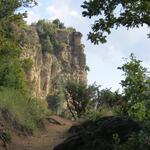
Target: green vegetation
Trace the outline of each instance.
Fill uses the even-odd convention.
[[[96,85],[95,83],[92,85],[87,86],[87,85],[81,82],[71,81],[69,81],[66,86],[65,95],[66,93],[66,100],[67,106],[70,112],[70,113],[74,119],[80,118],[89,119],[95,119],[98,117],[103,116],[107,116],[112,115],[117,113],[114,111],[118,105],[118,104],[122,99],[122,95],[117,92],[119,91],[112,92],[111,89],[104,89],[100,90],[100,86]]]
[[[79,82],[79,83],[75,81],[68,81],[65,92],[66,98],[67,106],[73,118],[76,119],[77,117],[79,118],[87,112],[85,111],[89,110],[94,109],[95,105],[95,102],[98,97],[97,98],[97,93],[98,87],[96,85],[92,85],[88,87],[85,83]]]
[[[116,29],[120,27],[121,26],[123,26],[129,29],[130,28],[139,27],[145,25],[150,26],[150,1],[146,0],[133,0],[135,1],[129,0],[116,1],[106,0],[91,0],[89,1],[85,1],[83,5],[82,6],[84,10],[83,12],[83,16],[91,18],[97,16],[95,22],[93,26],[92,24],[92,31],[89,33],[88,38],[89,39],[95,44],[99,44],[99,42],[104,43],[108,41],[106,39],[108,34],[110,34],[112,29],[114,28]]]
[[[46,116],[49,112],[45,103],[32,97],[32,95],[29,95],[29,88],[27,85],[26,77],[25,74],[25,70],[30,68],[31,66],[32,68],[32,63],[30,59],[28,59],[21,61],[20,59],[20,55],[22,51],[21,47],[19,46],[23,43],[20,42],[28,43],[27,40],[28,40],[27,36],[24,32],[20,34],[24,37],[21,38],[22,42],[18,41],[19,33],[16,32],[16,29],[24,29],[23,32],[25,29],[25,22],[23,21],[23,17],[25,17],[26,13],[20,14],[22,13],[16,13],[15,11],[22,6],[26,7],[30,7],[36,4],[37,3],[33,0],[26,0],[22,1],[18,0],[10,0],[6,1],[0,1],[0,13],[1,11],[0,18],[0,110],[5,110],[7,111],[14,116],[14,119],[20,124],[24,126],[32,131],[36,130],[38,126],[38,122],[42,119],[46,117]]]
[[[92,86],[88,86],[84,84],[73,81],[68,82],[66,86],[66,101],[69,112],[74,119],[89,120],[96,124],[96,120],[98,120],[103,117],[110,116],[126,116],[130,117],[139,122],[143,125],[141,132],[134,133],[130,136],[128,140],[122,143],[121,143],[118,135],[114,135],[114,143],[109,143],[111,148],[112,146],[114,150],[142,150],[140,149],[149,150],[150,148],[150,119],[150,92],[149,94],[150,88],[150,83],[147,69],[142,66],[141,61],[136,58],[132,53],[129,58],[125,60],[125,64],[117,68],[123,71],[124,78],[121,82],[123,89],[123,91],[120,95],[118,91],[112,92],[111,89],[104,89],[100,90],[100,86],[93,84]]]
[[[21,7],[31,7],[37,4],[34,0],[8,0],[0,2],[0,83],[0,111],[5,110],[11,114],[14,120],[20,124],[33,132],[37,130],[39,122],[51,114],[48,107],[53,111],[53,113],[65,116],[75,119],[82,119],[95,120],[100,117],[105,116],[118,115],[122,116],[126,115],[134,119],[139,122],[144,126],[140,132],[132,135],[125,143],[121,144],[118,136],[114,135],[115,144],[114,147],[115,150],[142,150],[140,149],[149,150],[150,148],[150,78],[148,75],[147,69],[142,66],[140,61],[132,54],[130,56],[122,66],[118,68],[123,71],[124,78],[121,82],[123,89],[123,93],[119,94],[118,90],[112,93],[111,89],[104,89],[100,90],[100,87],[95,84],[89,86],[84,83],[75,81],[69,81],[65,86],[65,84],[58,88],[54,89],[54,94],[47,97],[48,104],[45,102],[35,98],[29,93],[29,89],[25,73],[32,67],[33,63],[30,57],[21,61],[20,56],[22,51],[21,47],[25,45],[32,44],[31,39],[29,39],[28,35],[33,28],[36,28],[42,44],[43,53],[57,54],[61,50],[68,46],[68,42],[65,38],[63,42],[61,42],[56,38],[58,33],[62,31],[68,33],[76,31],[72,28],[65,28],[64,24],[57,19],[52,22],[49,22],[45,20],[40,20],[35,24],[28,28],[23,20],[27,13],[16,13],[16,10]],[[87,10],[83,12],[83,15],[91,17],[100,15],[100,19],[96,21],[92,28],[93,32],[90,32],[89,39],[96,44],[106,42],[107,34],[111,34],[111,29],[115,27],[124,26],[128,28],[137,27],[146,24],[150,26],[149,22],[150,4],[147,0],[137,0],[133,2],[127,0],[122,2],[93,0],[94,1],[84,2],[83,8]],[[121,8],[119,16],[115,16],[115,12],[118,7]],[[55,87],[60,85],[61,80],[57,80]],[[0,139],[5,138],[5,135],[0,133]],[[67,108],[66,113],[63,107],[66,103]],[[20,34],[16,33],[17,29],[22,32]],[[54,66],[59,65],[55,61]],[[89,71],[88,65],[85,70]]]
[[[21,18],[26,16],[26,12],[21,14],[22,13],[14,13],[18,8],[23,7],[32,7],[38,4],[37,3],[35,0],[6,0],[8,1],[1,0],[0,3],[0,10],[1,14],[0,17],[0,21],[4,20],[15,21],[15,22],[21,19]]]
[[[56,25],[57,28],[61,29],[65,29],[64,23],[60,22],[60,20],[59,19],[55,19],[55,21],[54,19],[52,23]]]
[[[27,71],[31,69],[33,65],[33,63],[31,59],[32,58],[29,58],[22,60],[22,66],[25,71]]]
[[[12,87],[18,89],[26,90],[26,83],[24,71],[20,64],[19,65],[18,61],[8,61],[6,60],[2,61],[1,59],[0,64],[0,86],[8,87]]]
[[[100,105],[99,105],[101,109],[90,112],[86,114],[88,119],[92,120],[96,120],[98,118],[103,116],[107,116],[108,110],[113,112],[113,114],[110,113],[110,115],[128,116],[140,122],[143,126],[142,130],[138,133],[133,133],[131,137],[130,136],[127,142],[121,143],[119,137],[115,137],[114,149],[117,150],[142,150],[140,149],[149,150],[150,148],[150,127],[149,123],[150,117],[150,92],[149,94],[150,88],[150,83],[147,69],[145,68],[141,65],[141,61],[137,59],[136,58],[132,53],[129,58],[130,59],[126,59],[126,63],[117,69],[121,69],[124,73],[124,80],[120,81],[123,88],[123,92],[122,94],[118,94],[118,92],[112,92],[108,89],[100,91]],[[100,112],[105,112],[103,113]]]
[[[136,59],[136,58],[132,53],[130,56],[129,62],[128,60],[122,67],[118,67],[124,72],[125,79],[121,81],[121,84],[123,88],[123,94],[124,96],[121,109],[122,113],[122,114],[126,114],[139,119],[142,120],[148,119],[149,105],[150,105],[149,100],[150,81],[148,76],[147,73],[148,73],[146,68],[142,67],[141,62],[141,61]]]
[[[69,32],[71,31],[69,27],[69,29],[65,28],[64,24],[59,21],[59,19],[57,19],[52,22],[51,22],[44,20],[40,20],[36,23],[38,24],[33,24],[33,26],[35,26],[40,38],[42,45],[42,49],[44,54],[46,52],[54,54],[58,54],[58,52],[65,48],[65,46],[66,48],[68,43],[64,41],[65,42],[61,42],[56,39],[57,31],[64,31]]]
[[[124,115],[128,116],[136,120],[142,124],[143,128],[139,133],[135,133],[124,143],[120,143],[120,140],[118,136],[114,136],[114,145],[113,150],[149,150],[150,148],[150,110],[149,112],[150,106],[150,78],[148,75],[148,70],[141,65],[141,61],[137,59],[132,53],[131,55],[122,66],[117,69],[123,70],[124,79],[121,83],[123,90],[123,94],[118,94],[114,97],[111,91],[106,90],[107,94],[106,95],[104,90],[104,97],[105,95],[104,101],[107,101],[107,105],[113,111],[119,115],[123,116]],[[92,0],[90,1],[85,1],[82,6],[84,10],[82,14],[84,18],[85,17],[93,18],[96,20],[92,26],[92,31],[88,33],[88,38],[93,44],[106,43],[107,41],[107,37],[113,29],[117,29],[122,26],[128,29],[133,28],[138,28],[145,25],[149,27],[150,25],[150,1],[146,0],[134,0],[136,1],[128,0],[117,1],[103,0]],[[99,104],[102,106],[102,103]]]
[[[86,101],[86,106],[90,105],[91,109],[88,106],[88,111],[84,111],[85,115],[86,115],[90,114],[90,118],[92,116],[91,113],[93,114],[93,117],[95,117],[94,113],[95,113],[97,117],[97,114],[102,114],[105,116],[108,112],[113,115],[117,114],[118,115],[129,116],[137,120],[145,122],[148,122],[150,115],[150,100],[149,102],[150,96],[150,78],[149,78],[147,69],[142,66],[141,61],[136,58],[132,53],[129,58],[125,60],[125,64],[124,64],[120,67],[118,67],[118,69],[123,71],[123,74],[124,78],[121,82],[122,87],[123,91],[120,95],[118,91],[112,92],[111,89],[104,89],[100,90],[98,86],[93,85],[94,88],[91,88],[91,90],[94,90],[92,95],[90,97],[90,93],[86,92],[85,92],[88,88],[81,83],[79,85],[75,83],[73,84],[69,84],[67,88],[68,93],[70,93],[72,100],[73,98],[75,102],[74,104],[78,103],[80,107],[81,106],[83,105],[79,103],[83,101]],[[82,96],[82,90],[87,94]],[[81,96],[83,99],[82,101]]]
[[[14,32],[18,32],[18,34],[16,38],[17,38],[17,41],[21,47],[25,47],[25,46],[29,48],[30,47],[34,45],[32,44],[36,41],[32,41],[35,40],[36,37],[33,36],[36,35],[35,30],[32,26],[29,26],[25,24],[24,25],[20,27],[16,27],[16,31]]]
[[[48,104],[49,108],[52,112],[53,114],[62,115],[62,114],[64,110],[63,106],[64,104],[64,96],[63,92],[57,92],[56,94],[48,96],[47,99]],[[64,117],[66,117],[65,115]]]
[[[9,0],[7,3],[3,2],[3,0],[0,4],[0,6],[1,10],[4,4],[6,9],[7,10],[3,9],[5,16],[2,15],[0,21],[0,65],[0,86],[17,88],[20,89],[25,90],[26,88],[26,83],[24,71],[21,65],[20,59],[19,58],[21,53],[21,49],[16,39],[17,38],[14,30],[14,26],[20,26],[25,23],[22,20],[24,14],[16,14],[14,13],[15,9],[16,9],[21,6],[22,2],[21,4],[20,1],[14,1],[14,2]],[[26,4],[28,3],[23,3]]]
[[[144,127],[140,132],[136,134],[134,132],[133,134],[128,140],[128,141],[123,144],[119,143],[117,147],[115,148],[118,150],[128,150],[126,149],[133,150],[142,150],[140,149],[149,150],[150,148],[150,121],[149,123],[150,117],[150,110],[149,112],[150,106],[150,97],[149,93],[150,89],[150,85],[148,73],[147,69],[145,68],[141,65],[141,61],[137,59],[136,58],[132,53],[129,58],[129,60],[126,60],[126,63],[122,65],[122,67],[117,68],[120,69],[124,72],[124,75],[125,79],[121,81],[121,84],[123,88],[122,99],[123,100],[119,102],[119,105],[115,108],[119,110],[118,111],[120,115],[127,115],[137,120],[138,121],[142,122],[142,123]]]
[[[52,38],[54,38],[53,36],[56,32],[56,26],[54,25],[50,25],[49,22],[44,21],[46,20],[39,20],[37,24],[32,24],[37,27],[36,28],[36,29],[39,35],[42,45],[42,49],[43,53],[47,52],[52,53],[53,51],[53,46],[51,41],[55,39]]]
[[[48,114],[49,116],[49,112],[47,108],[47,103],[43,101],[30,97],[32,96],[27,96],[27,95],[18,90],[5,88],[1,87],[0,90],[0,109],[4,109],[8,111],[9,113],[13,115],[15,120],[20,124],[31,130],[33,132],[37,130],[38,126],[38,122],[47,117]]]

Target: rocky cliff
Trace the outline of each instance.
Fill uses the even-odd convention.
[[[22,47],[23,51],[20,58],[24,61],[24,66],[27,76],[27,80],[30,85],[32,93],[37,97],[44,99],[49,95],[53,95],[61,86],[61,89],[67,80],[76,80],[77,82],[81,81],[85,83],[87,82],[87,76],[86,57],[84,51],[84,45],[81,44],[81,40],[82,34],[79,32],[77,32],[73,29],[65,28],[66,27],[60,28],[56,27],[55,25],[49,22],[42,22],[33,25],[20,31],[20,43]],[[52,31],[53,28],[53,33]]]

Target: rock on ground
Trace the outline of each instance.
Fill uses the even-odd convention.
[[[83,125],[75,126],[71,127],[70,132],[73,133],[74,133],[74,135],[70,137],[61,144],[55,147],[54,150],[112,150],[112,145],[114,142],[113,136],[116,135],[118,135],[120,142],[125,142],[133,132],[137,132],[141,130],[142,128],[140,124],[132,119],[128,117],[115,117],[111,116],[113,117],[106,117],[98,119],[95,121],[88,121],[82,124]]]

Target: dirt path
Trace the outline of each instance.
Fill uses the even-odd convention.
[[[51,118],[55,120],[60,123],[61,123],[61,125],[53,123],[47,123],[46,127],[46,131],[43,131],[39,133],[33,137],[18,136],[14,134],[12,139],[12,143],[9,147],[9,150],[53,150],[54,147],[60,143],[66,138],[69,136],[67,132],[70,127],[74,124],[76,123],[59,117],[57,116],[52,116]]]

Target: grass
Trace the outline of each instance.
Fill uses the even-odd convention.
[[[115,115],[111,108],[104,106],[99,109],[95,110],[96,109],[91,110],[87,110],[86,112],[82,117],[82,119],[87,120],[93,120],[93,121],[97,119],[98,118],[107,116],[111,116]]]
[[[33,132],[37,130],[38,126],[38,121],[39,121],[44,118],[46,118],[46,116],[50,114],[49,110],[48,110],[46,101],[42,101],[31,97],[24,94],[19,91],[14,89],[10,89],[1,87],[0,90],[0,108],[3,109],[7,110],[9,112],[14,116],[18,123],[32,130]]]

